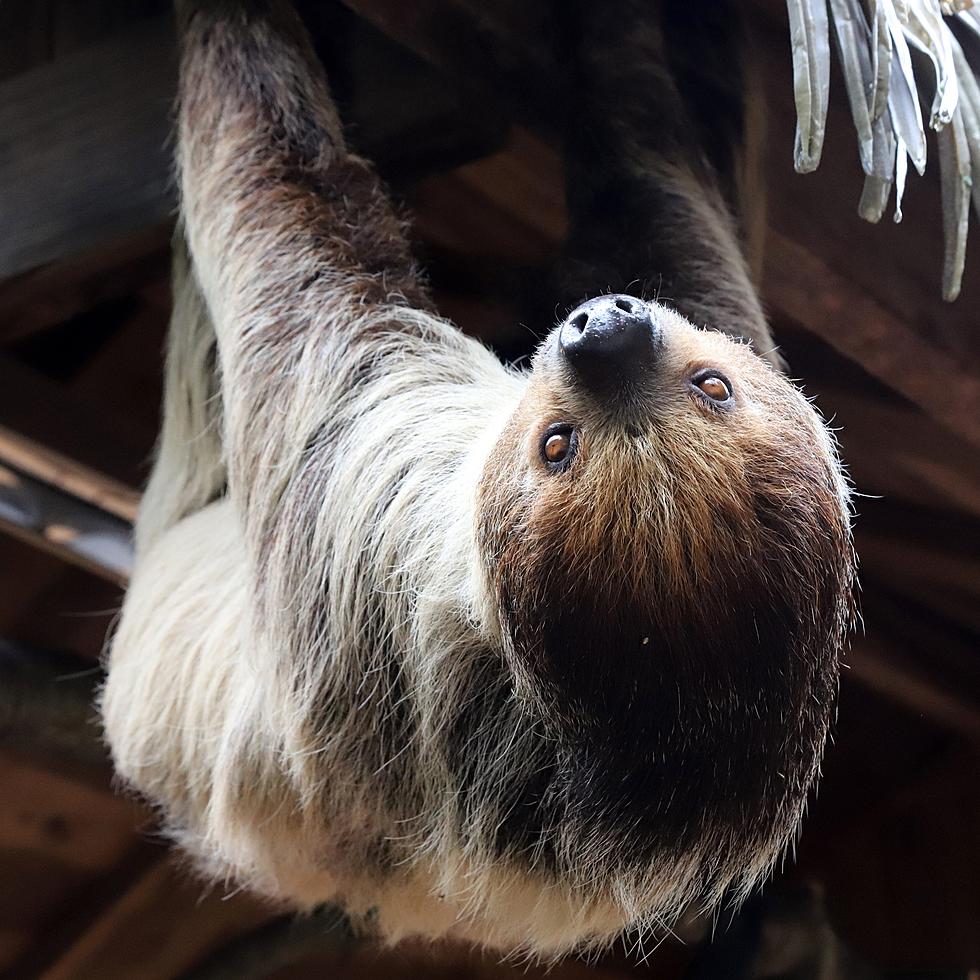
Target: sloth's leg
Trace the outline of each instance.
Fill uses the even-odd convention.
[[[656,296],[696,322],[750,340],[759,353],[767,356],[774,346],[749,272],[731,202],[736,195],[745,109],[732,4],[722,2],[723,11],[713,13],[704,5],[688,4],[703,13],[684,26],[682,5],[675,0],[656,5],[646,0],[618,0],[600,5],[583,0],[562,7],[563,24],[572,54],[573,73],[565,134],[570,233],[562,279],[565,302],[576,302],[588,295],[609,290]],[[715,73],[702,71],[694,57],[702,40],[710,47],[699,54]]]
[[[242,518],[249,544],[276,522],[275,506],[309,456],[318,433],[345,394],[343,368],[353,372],[351,351],[388,320],[396,321],[429,304],[411,259],[400,222],[369,165],[349,153],[324,75],[300,21],[287,2],[179,0],[177,7],[182,39],[179,103],[179,166],[183,221],[194,270],[215,327],[219,362],[223,448],[229,493]]]

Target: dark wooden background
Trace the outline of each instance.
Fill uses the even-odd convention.
[[[787,28],[782,0],[751,0],[748,8],[766,92],[768,223],[760,286],[790,370],[834,422],[861,498],[857,537],[861,556],[865,633],[857,638],[843,680],[835,738],[796,858],[768,889],[777,896],[803,881],[819,883],[832,927],[857,954],[894,969],[959,968],[980,965],[980,323],[980,266],[974,234],[961,297],[953,306],[940,301],[942,233],[935,159],[924,179],[910,178],[903,224],[865,225],[854,213],[861,186],[855,141],[839,76],[835,73],[827,150],[818,174],[801,178],[792,169],[793,108]],[[131,514],[157,430],[162,345],[169,305],[168,252],[173,206],[167,141],[174,68],[172,23],[164,2],[0,2],[0,488],[31,474],[121,521]],[[529,0],[352,0],[344,6],[311,0],[305,4],[359,150],[374,159],[410,209],[442,311],[510,357],[527,349],[530,332],[550,325],[522,323],[522,299],[553,255],[564,234],[562,166],[547,129],[547,85],[532,82],[562,68],[540,44],[540,7]],[[54,978],[171,978],[277,913],[243,894],[201,886],[157,840],[152,816],[136,802],[113,794],[104,769],[10,739],[0,742],[0,974]],[[79,552],[77,535],[58,514],[33,526],[1,518],[0,637],[27,651],[67,653],[67,674],[95,666],[121,598],[120,575]],[[462,949],[412,947],[384,953],[366,948],[320,966],[330,976],[495,976],[528,974]],[[695,949],[670,937],[642,963],[636,954],[614,954],[592,968],[573,962],[551,976],[681,976]],[[289,976],[319,975],[311,968],[294,968]]]

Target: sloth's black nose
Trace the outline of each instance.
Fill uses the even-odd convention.
[[[652,368],[662,342],[661,331],[652,319],[649,305],[633,296],[613,294],[595,298],[584,303],[572,311],[560,328],[558,339],[560,349],[571,366],[587,383],[607,385],[639,380]]]

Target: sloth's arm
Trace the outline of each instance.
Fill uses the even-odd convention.
[[[693,37],[706,36],[710,49],[700,53],[716,73],[724,61],[727,77],[720,79],[685,61],[692,48],[692,34],[679,30],[683,5],[673,0],[663,5],[641,0],[618,0],[600,5],[582,0],[566,7],[568,43],[575,55],[565,142],[571,228],[563,279],[564,299],[575,302],[587,295],[609,290],[658,295],[697,323],[748,339],[764,355],[774,347],[750,276],[732,209],[736,180],[736,165],[744,133],[744,93],[740,87],[738,42],[731,32],[737,14],[726,1],[717,15],[698,4]]]
[[[220,368],[224,449],[231,495],[245,504],[247,519],[263,519],[310,453],[312,443],[345,392],[344,371],[353,378],[360,341],[429,303],[416,275],[401,225],[371,167],[348,152],[323,72],[302,25],[288,3],[271,0],[177,0],[182,46],[179,98],[179,172],[184,228],[195,271],[214,323]]]

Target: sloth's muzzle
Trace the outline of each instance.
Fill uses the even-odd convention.
[[[611,294],[589,300],[573,310],[559,329],[558,346],[564,359],[581,382],[593,390],[640,383],[652,372],[663,344],[662,330],[652,317],[649,305],[640,299],[622,294]]]

